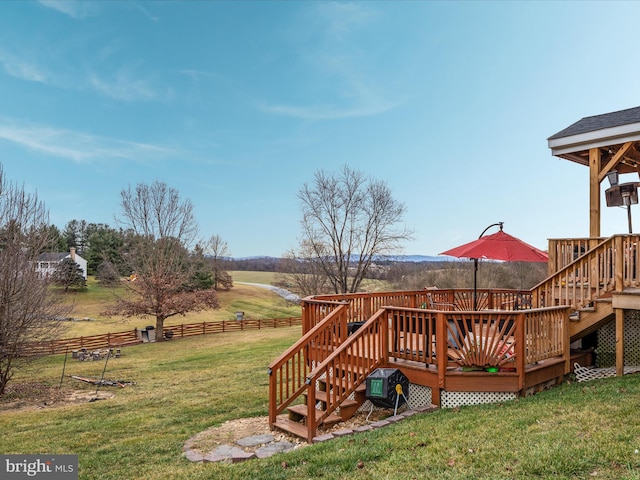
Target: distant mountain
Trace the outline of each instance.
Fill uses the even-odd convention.
[[[411,262],[415,263],[434,262],[439,262],[456,261],[460,259],[454,257],[446,256],[413,255],[397,255],[393,256],[381,257],[377,259],[379,260],[395,262]],[[276,257],[264,256],[256,256],[245,257],[229,259],[231,260],[244,261],[252,261],[259,260],[276,261],[280,259]],[[354,254],[353,259],[358,259]]]
[[[268,260],[278,260],[281,258],[277,257],[268,256],[260,255],[255,255],[257,256],[237,257],[238,258],[232,257],[225,257],[226,260],[234,260],[238,261],[253,260],[267,259]]]
[[[398,262],[411,262],[415,263],[434,262],[439,262],[456,261],[460,259],[448,256],[439,256],[417,255],[399,255],[397,256],[392,256],[388,257],[388,260]]]

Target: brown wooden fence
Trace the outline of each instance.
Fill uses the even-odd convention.
[[[137,328],[128,331],[89,336],[62,339],[33,343],[25,343],[20,349],[21,355],[27,356],[60,354],[82,349],[93,350],[105,348],[116,348],[143,343],[141,332]],[[229,320],[165,326],[165,336],[169,336],[173,339],[201,335],[259,329],[287,327],[303,324],[301,317],[287,317],[289,318],[245,320]]]

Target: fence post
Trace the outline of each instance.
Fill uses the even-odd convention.
[[[72,348],[76,349],[87,348],[87,345],[94,345],[90,348],[102,348],[103,345],[109,347],[113,342],[132,340],[138,340],[138,331],[135,327],[134,329],[121,332],[109,332],[105,334],[89,336],[84,336],[55,340],[49,340],[38,343],[37,349],[41,353],[54,355],[63,352],[65,348]],[[283,327],[287,325],[292,326],[298,322],[304,326],[302,317],[287,317],[278,319],[258,319],[256,323],[250,324],[246,324],[242,323],[241,327],[243,330],[256,328],[261,329],[263,325],[267,327],[270,320],[274,329],[278,327],[281,322]],[[191,335],[197,335],[197,329],[201,325],[201,334],[207,334],[207,322],[188,324],[187,327],[192,326]],[[213,333],[221,333],[213,327],[217,324],[222,323],[222,333],[227,332],[224,320],[220,322],[209,322]],[[21,346],[26,351],[33,351],[37,346],[26,343]],[[185,324],[179,324],[181,338],[185,338]],[[343,320],[346,320],[346,315],[343,315]],[[230,330],[235,331],[235,325]],[[172,326],[176,331],[178,326]]]

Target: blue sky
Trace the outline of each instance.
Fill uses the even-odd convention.
[[[335,172],[344,164],[386,181],[396,199],[406,204],[405,223],[416,235],[402,253],[432,255],[476,238],[488,224],[504,220],[505,231],[545,250],[548,238],[588,237],[588,168],[551,156],[545,139],[583,117],[640,106],[637,20],[640,16],[640,2],[429,2],[425,1],[297,2],[115,1],[111,2],[3,1],[0,5],[0,159],[7,177],[38,193],[50,211],[51,222],[62,228],[71,219],[114,225],[122,188],[142,182],[164,181],[193,202],[203,239],[216,233],[226,240],[233,256],[280,255],[297,244],[300,235],[297,191],[319,168]],[[601,234],[626,233],[626,210],[605,207]]]

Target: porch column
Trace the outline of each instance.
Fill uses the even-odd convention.
[[[600,206],[601,200],[599,175],[601,163],[601,156],[599,148],[592,148],[589,152],[590,184],[590,193],[589,197],[590,205],[590,228],[589,235],[591,238],[600,237]]]
[[[615,311],[616,333],[616,376],[624,376],[624,309],[616,308]]]

